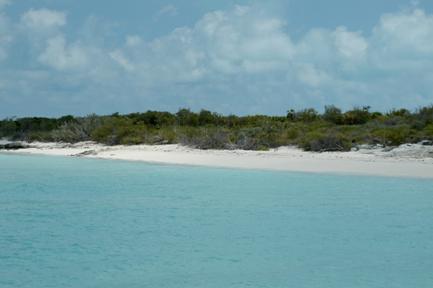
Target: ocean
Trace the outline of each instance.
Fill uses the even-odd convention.
[[[433,180],[278,172],[161,165],[132,162],[45,156],[0,155],[0,288],[99,287],[174,287],[216,287],[298,287],[342,287],[402,287],[433,288]]]

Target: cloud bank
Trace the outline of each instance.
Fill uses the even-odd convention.
[[[433,103],[433,16],[417,8],[383,15],[371,31],[351,31],[343,25],[332,30],[316,28],[295,39],[288,34],[287,20],[261,12],[256,6],[235,6],[232,10],[208,12],[191,27],[180,27],[168,34],[152,40],[143,39],[138,35],[126,35],[123,44],[113,47],[87,37],[71,39],[65,31],[68,24],[67,13],[43,8],[26,11],[17,23],[12,23],[4,12],[0,12],[0,93],[0,115],[20,114],[105,113],[160,109],[175,110],[180,107],[205,108],[225,113],[264,113],[281,114],[290,108],[313,107],[318,108],[331,104],[349,108],[356,105],[369,105],[382,110],[404,106],[412,108]],[[14,65],[14,45],[25,45],[21,52],[27,56],[25,65]]]

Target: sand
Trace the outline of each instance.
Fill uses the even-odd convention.
[[[406,144],[393,149],[376,147],[360,147],[357,151],[345,152],[326,152],[320,153],[306,152],[294,147],[283,147],[267,151],[221,150],[200,150],[178,145],[159,145],[107,146],[91,142],[84,142],[75,144],[53,143],[31,143],[32,148],[3,152],[5,153],[34,154],[68,156],[94,158],[151,162],[156,163],[205,166],[250,169],[324,173],[352,174],[420,178],[433,178],[433,146],[424,146],[420,144]]]

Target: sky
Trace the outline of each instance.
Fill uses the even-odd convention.
[[[404,107],[412,109],[433,104],[433,1],[381,0],[350,1],[344,0],[276,0],[272,1],[230,0],[209,1],[187,0],[158,1],[154,0],[105,1],[101,0],[0,0],[0,118],[30,116],[47,116],[124,113],[152,110],[176,111],[180,108],[189,108],[195,111],[206,109],[225,114],[261,114],[284,115],[287,110],[311,107],[320,110],[326,105],[337,105],[345,110],[357,106],[370,106],[375,110],[384,111]]]

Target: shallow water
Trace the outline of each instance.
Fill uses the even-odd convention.
[[[129,162],[40,156],[13,156],[0,154],[0,287],[40,288],[55,287],[269,287],[429,287],[433,287],[433,181],[427,180],[289,173],[156,165]]]

